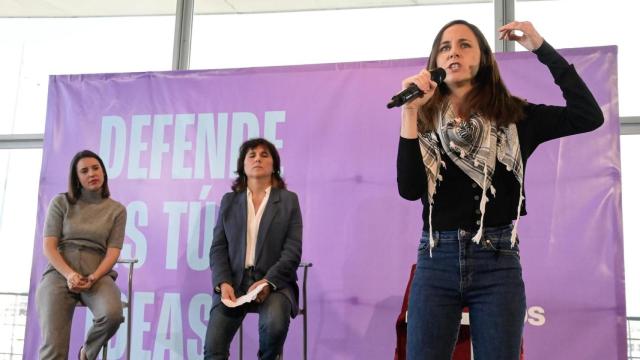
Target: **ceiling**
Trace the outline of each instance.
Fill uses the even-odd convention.
[[[0,17],[83,17],[169,15],[175,15],[177,0],[0,0]],[[195,14],[232,14],[325,10],[388,7],[462,3],[492,2],[492,0],[360,0],[279,0],[275,1],[261,0],[194,0]]]

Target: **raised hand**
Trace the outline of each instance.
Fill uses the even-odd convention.
[[[498,30],[500,34],[499,38],[500,40],[505,39],[516,41],[528,50],[531,51],[538,49],[544,41],[543,37],[539,34],[531,23],[527,21],[522,22],[514,21],[499,28]],[[522,32],[522,35],[517,35],[516,31]]]

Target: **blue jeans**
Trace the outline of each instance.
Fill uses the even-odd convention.
[[[428,232],[424,232],[420,242],[416,269],[411,286],[408,310],[407,360],[450,360],[457,340],[462,308],[469,307],[471,334],[475,360],[515,360],[519,359],[526,307],[525,292],[517,243],[512,249],[510,240],[512,225],[485,228],[480,244],[476,244],[471,240],[476,231],[457,230],[449,231],[434,231],[435,246],[430,257]]]
[[[219,360],[228,359],[230,346],[234,336],[248,312],[257,312],[259,316],[259,347],[258,358],[262,360],[275,360],[282,351],[286,338],[290,321],[291,309],[291,301],[281,291],[273,292],[260,304],[253,302],[234,308],[229,308],[220,302],[212,308],[205,338],[204,353],[204,359]],[[246,271],[240,291],[244,294],[249,286],[258,279],[251,278]]]

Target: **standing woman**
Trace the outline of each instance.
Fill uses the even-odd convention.
[[[297,194],[287,190],[286,185],[280,174],[280,157],[274,145],[262,137],[246,141],[241,145],[237,162],[237,177],[232,186],[232,191],[223,196],[210,250],[210,264],[212,271],[212,283],[214,290],[213,302],[206,334],[204,349],[204,359],[228,359],[230,343],[248,311],[259,312],[259,359],[264,360],[278,359],[286,338],[291,317],[297,316],[298,302],[297,269],[300,263],[302,247],[302,219]],[[237,296],[244,294],[263,284],[267,284],[259,293],[255,301],[238,307],[228,307],[222,302],[235,301]]]
[[[416,272],[411,286],[408,310],[407,359],[447,360],[451,358],[458,333],[462,307],[469,307],[474,356],[478,360],[515,360],[519,357],[526,305],[524,285],[522,279],[516,230],[519,217],[526,214],[523,183],[526,161],[539,144],[552,139],[594,130],[603,123],[603,115],[596,101],[573,67],[546,42],[529,22],[512,22],[499,29],[500,37],[516,41],[535,54],[540,62],[547,66],[566,101],[565,107],[532,104],[511,95],[502,82],[495,59],[486,40],[477,27],[460,19],[444,25],[434,40],[427,69],[444,68],[447,74],[441,86],[431,81],[427,70],[404,80],[403,88],[414,82],[426,94],[404,105],[397,163],[397,179],[400,196],[409,200],[423,200],[423,233],[420,242]]]
[[[49,206],[44,229],[43,251],[49,262],[36,292],[36,302],[42,334],[42,344],[40,350],[40,359],[68,359],[71,324],[76,303],[81,300],[91,311],[94,317],[93,325],[89,330],[84,343],[78,351],[78,359],[96,359],[101,348],[115,334],[123,320],[120,292],[114,281],[118,274],[112,269],[118,258],[124,241],[126,218],[126,209],[121,203],[111,199],[104,164],[98,155],[88,150],[76,153],[71,162],[68,183],[68,191],[53,198]]]

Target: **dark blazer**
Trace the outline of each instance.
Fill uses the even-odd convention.
[[[301,260],[302,242],[302,218],[297,195],[287,190],[272,188],[259,226],[255,256],[255,271],[259,278],[266,278],[278,291],[282,291],[292,302],[292,316],[297,315],[299,291],[296,272]],[[214,231],[213,241],[210,251],[210,265],[212,272],[212,284],[215,290],[224,281],[232,284],[236,292],[242,282],[245,267],[247,220],[247,191],[226,193],[222,199],[218,218]],[[213,307],[220,303],[220,294],[216,290],[213,297]]]

